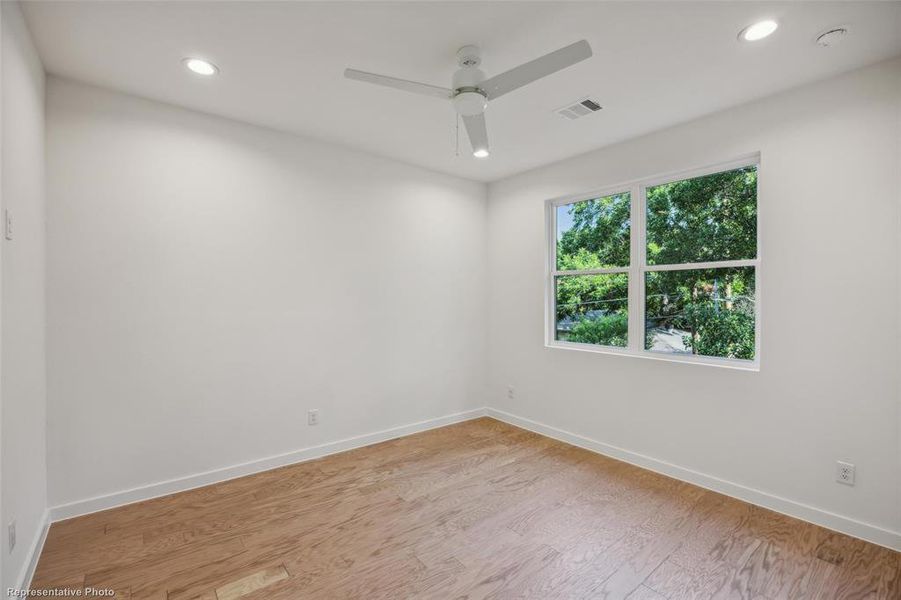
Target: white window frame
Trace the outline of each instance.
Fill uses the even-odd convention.
[[[545,204],[547,248],[545,307],[545,346],[549,347],[683,363],[709,365],[758,372],[760,368],[762,296],[761,273],[762,255],[759,183],[761,170],[760,153],[755,153],[729,161],[694,169],[663,174],[610,186],[588,192],[547,200]],[[663,184],[741,168],[756,165],[758,172],[757,225],[757,257],[752,259],[716,261],[667,265],[647,265],[645,220],[648,188]],[[688,270],[747,266],[755,268],[755,352],[753,360],[723,358],[683,354],[673,354],[645,349],[645,277],[648,272],[672,270]],[[624,267],[578,270],[557,270],[556,250],[557,232],[556,216],[558,207],[626,192],[630,193],[630,266]],[[616,274],[625,273],[629,275],[628,294],[628,345],[624,348],[556,340],[556,304],[555,283],[557,277],[567,275]]]

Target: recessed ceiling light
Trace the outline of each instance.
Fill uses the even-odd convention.
[[[183,62],[187,69],[197,74],[207,76],[215,75],[219,69],[213,64],[205,60],[197,58],[185,58]]]
[[[763,20],[747,27],[739,33],[739,39],[746,41],[757,41],[769,36],[778,28],[778,23],[773,20]]]
[[[489,151],[486,149],[478,149],[473,152],[473,156],[479,158],[485,158],[489,156]]]

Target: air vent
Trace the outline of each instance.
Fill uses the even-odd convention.
[[[588,97],[586,97],[574,103],[555,110],[556,113],[570,120],[574,120],[601,110],[602,106],[596,101]]]

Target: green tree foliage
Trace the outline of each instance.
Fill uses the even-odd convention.
[[[557,252],[557,269],[562,270],[577,270],[629,265],[631,194],[625,193],[590,200],[563,207],[559,210],[569,211],[573,225],[559,237]],[[563,276],[556,279],[557,319],[576,323],[566,335],[568,341],[625,347],[627,340],[628,275],[624,274],[607,275]]]
[[[648,274],[646,301],[646,317],[653,327],[660,329],[675,329],[688,332],[683,338],[683,344],[695,354],[731,358],[754,359],[754,286],[755,274],[752,266],[703,270],[653,272]],[[646,338],[647,348],[653,340]]]
[[[755,258],[757,254],[757,169],[753,166],[652,187],[647,190],[647,264],[670,264]],[[690,332],[684,338],[685,346],[695,354],[733,358],[752,359],[754,355],[754,268],[730,268],[698,271],[664,271],[649,273],[646,290],[646,314],[652,326],[667,328],[673,327]]]
[[[696,354],[719,357],[746,359],[753,359],[755,350],[755,334],[754,315],[741,310],[719,310],[712,301],[686,306],[684,318],[685,327],[693,333],[684,337],[684,343]]]
[[[647,191],[647,264],[671,264],[756,258],[757,249],[757,170],[754,166],[650,187]]]
[[[624,309],[627,305],[628,277],[625,273],[612,275],[584,275],[562,276],[557,278],[556,302],[558,319],[563,319],[569,316],[580,316],[586,313],[599,311],[612,312]]]
[[[562,234],[558,242],[558,269],[564,270],[566,257],[585,253],[596,257],[593,267],[607,267],[628,266],[630,257],[630,216],[631,204],[629,192],[580,202],[559,209],[569,211],[573,222],[572,227]]]
[[[749,167],[647,188],[647,264],[673,264],[753,258],[757,255],[757,167]],[[648,272],[646,288],[647,347],[651,347],[654,331],[677,329],[686,332],[683,345],[695,354],[746,359],[754,358],[754,268],[747,267],[706,270]],[[557,266],[560,271],[629,265],[630,194],[620,194],[559,207],[571,216],[572,226],[558,237]],[[622,346],[626,345],[628,276],[618,275],[562,276],[557,278],[557,320],[574,324],[564,338],[585,343]]]
[[[584,343],[623,347],[627,346],[628,328],[628,318],[626,312],[618,312],[608,315],[602,316],[596,319],[583,319],[576,324],[568,337],[569,341]]]

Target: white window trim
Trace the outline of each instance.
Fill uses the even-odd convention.
[[[699,364],[751,371],[760,371],[762,296],[761,273],[762,243],[760,221],[761,212],[759,192],[761,166],[760,153],[756,153],[728,161],[690,170],[667,173],[606,187],[588,192],[547,200],[545,204],[547,249],[545,304],[545,347],[692,364]],[[754,165],[758,166],[757,245],[757,257],[753,259],[717,261],[671,265],[646,265],[646,235],[645,224],[647,188],[674,181],[693,178]],[[749,360],[676,354],[644,349],[645,276],[648,271],[679,270],[732,267],[751,266],[755,268],[755,359]],[[556,209],[560,206],[626,192],[630,192],[630,267],[625,267],[569,271],[556,269]],[[624,348],[556,340],[555,279],[561,275],[614,274],[625,273],[629,274],[628,321],[628,346]]]

